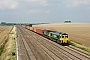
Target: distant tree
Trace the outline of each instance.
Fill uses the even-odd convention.
[[[70,19],[69,21],[67,20],[68,21],[64,21],[64,23],[71,23]]]
[[[32,24],[29,24],[30,27],[32,27]]]
[[[5,22],[1,22],[1,24],[5,25],[7,23]]]

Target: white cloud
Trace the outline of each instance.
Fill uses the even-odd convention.
[[[15,12],[14,14],[21,14],[19,12]]]
[[[60,3],[56,4],[59,6],[60,6]]]
[[[90,10],[90,7],[86,7],[87,10]]]
[[[29,13],[38,13],[42,11],[41,9],[33,9],[28,12]]]
[[[11,0],[0,0],[0,9],[3,9],[1,10],[6,9],[8,8],[9,9],[16,9],[18,5],[19,4],[15,1]]]
[[[25,1],[32,2],[41,1],[43,0],[27,0]]]
[[[51,10],[47,10],[39,9],[32,9],[27,12],[28,13],[49,13],[50,11]]]
[[[42,1],[46,1],[44,0],[27,0],[25,1],[32,2],[37,2],[40,1],[38,2]]]
[[[48,6],[49,5],[46,0],[26,0],[26,1],[31,3],[33,5],[39,5]]]
[[[66,4],[66,7],[78,7],[76,6],[86,5],[90,4],[90,0],[66,0],[68,1],[63,1],[64,4]]]
[[[48,13],[51,11],[49,10],[45,11]]]

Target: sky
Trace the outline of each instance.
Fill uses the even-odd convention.
[[[64,22],[66,20],[71,20],[73,22],[89,23],[90,23],[90,0],[0,0],[0,22],[4,22],[19,23],[49,23]]]

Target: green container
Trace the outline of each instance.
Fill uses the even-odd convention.
[[[49,32],[54,32],[56,31],[47,30],[43,30],[43,34],[47,36],[49,35]]]
[[[54,32],[49,32],[50,36],[51,37],[55,39],[59,39],[58,40],[60,39],[60,34],[62,33]]]

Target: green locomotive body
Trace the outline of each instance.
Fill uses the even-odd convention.
[[[43,30],[43,34],[48,37],[52,40],[62,44],[68,44],[69,38],[68,34],[66,33],[53,31],[47,30]]]

